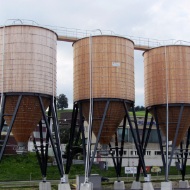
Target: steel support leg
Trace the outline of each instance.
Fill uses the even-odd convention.
[[[38,127],[39,125],[40,141],[40,146],[37,145],[35,137],[33,137],[34,149],[35,147],[36,154],[41,171],[43,179],[43,182],[46,182],[47,172],[47,167],[48,155],[49,139],[49,134],[47,130],[46,135],[45,141],[44,139],[43,132],[43,128],[42,121],[40,121]],[[50,114],[50,110],[48,113],[48,117]],[[45,143],[45,147],[44,145]]]
[[[53,126],[54,134],[55,132],[56,145],[56,149],[58,156],[60,164],[60,166],[62,169],[62,171],[63,175],[61,176],[62,178],[64,174],[65,172],[64,173],[63,159],[62,157],[61,146],[59,132],[60,132],[59,129],[58,121],[56,111],[54,106],[54,102],[53,98],[52,98],[50,106],[50,109],[52,113]]]
[[[124,106],[125,108],[126,114],[130,128],[134,141],[137,151],[137,152],[139,156],[140,161],[143,171],[143,173],[145,177],[147,176],[146,171],[145,163],[144,162],[144,158],[141,145],[139,144],[142,142],[139,142],[137,137],[135,136],[135,132],[132,125],[128,111],[128,109],[126,103],[127,102],[124,102]]]
[[[100,126],[96,140],[96,141],[92,157],[90,160],[90,161],[89,172],[88,170],[89,174],[90,174],[92,166],[96,152],[98,145],[99,140],[101,135],[102,130],[106,116],[110,102],[109,98],[106,103],[106,105],[104,111],[104,112]]]
[[[22,95],[21,94],[18,98],[16,106],[13,113],[12,118],[10,123],[9,128],[6,135],[5,139],[4,139],[2,147],[0,153],[0,159],[1,161],[5,148],[8,141],[8,139],[10,135],[15,119],[20,105],[22,99]],[[2,121],[4,114],[5,113],[1,112],[1,123],[2,125]],[[5,102],[2,102],[4,105],[1,111],[2,111],[4,110]],[[2,126],[1,127],[2,129]]]
[[[186,173],[186,168],[188,153],[188,149],[190,141],[190,127],[188,130],[187,136],[186,147],[184,155],[185,155],[184,162],[182,166],[182,179],[184,182]]]
[[[113,150],[112,152],[113,148],[112,149],[111,144],[109,142],[110,154],[111,154],[114,165],[114,167],[117,174],[117,167],[114,155]]]
[[[79,103],[79,119],[80,117],[79,122],[79,126],[82,137],[82,141],[83,153],[83,158],[85,164],[86,158],[86,146],[85,137],[84,122],[84,118],[82,112],[82,103]]]
[[[147,130],[146,128],[147,124],[148,114],[148,110],[146,110],[145,115],[145,117],[143,129],[142,141],[141,142],[143,149],[143,155],[145,155],[147,146],[148,144],[149,139],[152,128],[153,122],[153,118],[152,116],[151,121],[149,125],[148,132],[146,132]],[[141,168],[140,159],[138,165],[137,170],[136,181],[139,181],[140,177],[140,170]]]
[[[33,137],[33,142],[36,154],[39,165],[41,170],[42,176],[43,174],[42,171],[43,173],[43,168],[40,155],[36,141],[34,135]]]
[[[5,121],[3,116],[5,107],[5,103],[6,99],[5,101],[6,98],[4,94],[3,93],[1,100],[2,100],[1,104],[0,117],[0,140],[1,138],[1,133],[4,125],[4,121]]]
[[[178,116],[178,121],[175,134],[174,141],[172,144],[172,151],[171,151],[169,163],[168,168],[170,169],[171,164],[173,156],[175,149],[177,138],[180,125],[183,112],[184,106],[182,103],[180,110],[179,117]]]
[[[159,126],[157,114],[157,110],[155,106],[154,109],[154,115],[155,117],[156,127],[158,135],[159,143],[161,154],[163,165],[166,170],[166,163],[164,155],[163,144],[162,143],[162,139]],[[166,174],[166,171],[165,172]]]
[[[116,158],[116,166],[117,170],[116,168],[117,180],[119,181],[120,174],[119,173],[119,149],[118,145],[119,147],[118,142],[117,132],[115,132],[115,144]]]
[[[75,136],[76,125],[77,121],[78,110],[78,106],[76,102],[73,106],[72,121],[71,120],[70,136],[68,146],[67,152],[67,156],[66,169],[65,173],[68,174],[70,170],[70,168],[72,164],[73,157],[72,153],[74,140]]]
[[[63,170],[63,166],[59,157],[59,155],[54,142],[51,132],[50,125],[47,118],[43,103],[41,96],[39,96],[39,101],[43,117],[44,120],[46,125],[47,131],[49,134],[50,140],[52,147],[55,157],[58,167],[60,174],[60,176],[63,176],[64,172]]]
[[[119,168],[119,177],[121,177],[121,171],[122,163],[123,151],[124,147],[125,135],[126,123],[126,119],[127,119],[125,115],[123,122],[122,135],[121,143],[120,152],[119,156],[120,154]]]
[[[41,157],[42,169],[42,173],[43,181],[46,181],[46,171],[45,173],[46,169],[47,165],[46,166],[45,159],[44,147],[43,142],[43,132],[42,125],[42,121],[40,121],[39,124],[40,139],[40,147]]]

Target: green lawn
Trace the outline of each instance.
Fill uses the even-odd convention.
[[[139,111],[135,112],[136,114],[136,116],[140,116],[144,117],[145,115],[145,111]],[[130,116],[132,116],[132,112],[129,112]]]
[[[35,155],[35,153],[27,153],[29,154],[22,155],[4,156],[0,164],[0,181],[16,181],[21,180],[26,181],[31,179],[32,180],[40,180],[42,179],[40,170],[37,159]],[[99,165],[94,165],[91,173],[95,174],[99,174],[106,177],[112,178],[116,178],[116,173],[114,168],[113,167],[109,167],[107,171],[103,170],[102,170],[97,166]],[[47,179],[50,180],[59,180],[60,176],[58,171],[57,166],[48,166],[47,173]],[[71,170],[69,176],[70,179],[75,179],[76,175],[84,175],[84,166],[82,165],[72,165]],[[170,171],[170,175],[178,175],[179,173],[176,168],[177,167],[171,167]],[[122,172],[121,176],[126,177],[126,174],[124,174],[124,168],[122,168]],[[190,174],[190,166],[187,166],[187,174]],[[161,171],[163,172],[159,175],[164,175],[164,171]],[[151,173],[153,174],[151,175],[157,175],[155,174]]]

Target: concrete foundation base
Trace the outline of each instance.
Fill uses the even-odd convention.
[[[147,183],[143,183],[143,190],[154,190],[153,186],[151,182],[145,182]]]
[[[124,181],[119,181],[121,182],[115,181],[114,184],[114,190],[125,190],[125,186]]]
[[[68,175],[66,174],[65,173],[61,179],[61,183],[68,183],[69,179],[68,181]]]
[[[172,182],[170,181],[168,182],[161,182],[161,190],[172,190]]]
[[[58,190],[71,190],[70,185],[69,183],[65,183],[61,184],[58,184]]]
[[[39,190],[51,190],[51,183],[49,182],[40,182],[39,185]]]
[[[188,180],[182,181],[181,179],[179,182],[179,188],[189,188],[190,187],[189,184]]]
[[[141,188],[141,182],[137,181],[133,181],[131,188],[131,190],[133,189],[138,190],[142,189]]]
[[[80,190],[93,190],[93,185],[90,181],[89,183],[81,183],[80,186]]]

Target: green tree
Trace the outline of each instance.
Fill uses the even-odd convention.
[[[64,108],[68,108],[68,101],[67,97],[63,94],[60,94],[57,98],[57,109],[62,109],[63,111]]]

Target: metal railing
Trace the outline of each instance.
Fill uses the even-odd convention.
[[[10,19],[5,22],[4,26],[13,25],[23,24],[28,25],[38,26],[47,28],[51,30],[52,30],[58,34],[58,36],[63,36],[65,37],[78,39],[91,36],[98,35],[109,35],[125,37],[131,40],[135,43],[136,46],[140,46],[150,48],[161,46],[170,45],[190,45],[190,42],[181,40],[170,39],[168,40],[161,40],[149,38],[141,37],[137,37],[128,35],[124,35],[118,34],[110,30],[102,30],[98,29],[92,30],[88,30],[72,28],[61,27],[57,26],[45,25],[41,25],[32,20],[20,19]]]

